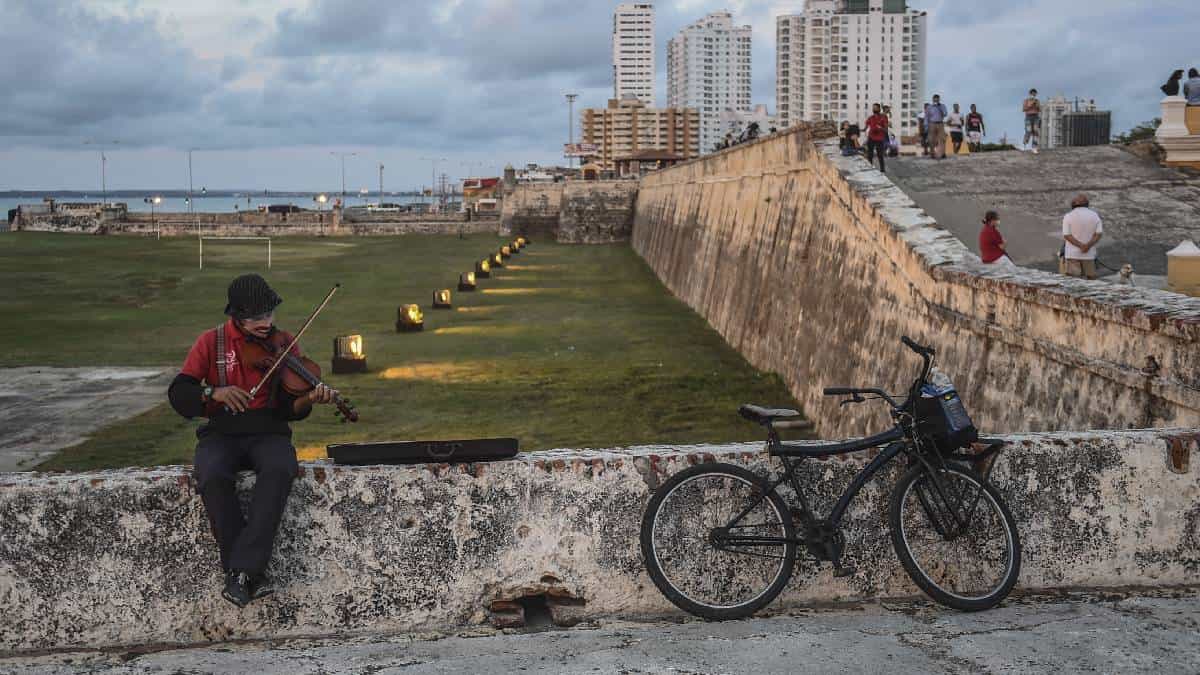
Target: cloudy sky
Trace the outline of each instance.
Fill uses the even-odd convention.
[[[341,179],[335,152],[357,152],[346,160],[348,189],[378,185],[378,163],[385,163],[385,188],[410,188],[429,183],[431,157],[452,177],[497,172],[505,163],[554,162],[567,134],[566,91],[579,92],[583,106],[603,106],[611,93],[611,0],[0,0],[0,92],[0,190],[99,187],[98,147],[108,147],[108,185],[115,189],[187,187],[186,149],[193,149],[196,187],[311,190],[336,189]],[[1157,115],[1160,83],[1173,68],[1200,64],[1200,3],[1193,0],[909,0],[931,14],[929,83],[946,100],[980,104],[993,138],[1020,133],[1020,98],[1033,85],[1043,93],[1091,98],[1114,111],[1114,126],[1120,130]],[[711,10],[727,9],[754,29],[754,101],[774,108],[774,16],[803,8],[802,0],[658,0],[659,100],[665,102],[665,43],[681,26]]]

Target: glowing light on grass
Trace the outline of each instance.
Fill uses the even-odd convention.
[[[367,364],[362,335],[357,335],[335,336],[333,345],[334,353],[332,364],[332,373],[339,374],[362,373],[367,372]]]
[[[432,306],[436,309],[452,309],[451,291],[447,289],[444,289],[434,292]]]
[[[456,362],[443,362],[421,363],[388,368],[380,373],[380,378],[386,380],[411,381],[463,382],[485,382],[494,380],[496,367],[494,363],[483,361]]]
[[[491,256],[490,261],[491,267],[496,268],[504,268],[504,258],[499,251]]]
[[[422,331],[424,327],[424,322],[423,313],[418,305],[414,304],[402,305],[398,308],[398,316],[396,326],[397,332],[413,332]]]
[[[477,278],[485,279],[490,278],[491,264],[490,259],[485,259],[476,263],[475,271],[474,273]]]
[[[485,289],[481,291],[481,293],[493,295],[530,295],[542,292],[542,289],[530,288],[506,288],[504,289]]]
[[[470,292],[476,290],[477,285],[475,272],[468,272],[460,275],[458,290],[461,292]]]
[[[505,246],[500,249],[499,253],[502,257],[506,259],[512,256],[513,254],[512,248],[509,246]]]
[[[326,447],[321,446],[313,446],[296,449],[296,456],[299,461],[316,461],[328,458]]]

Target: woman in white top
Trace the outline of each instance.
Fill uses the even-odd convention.
[[[946,120],[946,125],[950,133],[951,139],[953,146],[953,153],[956,155],[960,153],[964,138],[964,118],[960,111],[960,105],[956,103],[953,106],[953,110],[948,116]]]

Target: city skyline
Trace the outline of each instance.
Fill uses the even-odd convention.
[[[567,136],[564,91],[581,93],[576,109],[603,107],[612,94],[611,27],[616,2],[579,3],[464,0],[453,3],[409,3],[308,1],[214,3],[200,7],[178,0],[142,4],[116,0],[89,2],[8,0],[0,34],[13,58],[0,76],[9,95],[0,118],[0,189],[89,189],[100,184],[98,149],[83,141],[121,140],[105,152],[111,189],[175,189],[187,183],[185,150],[195,148],[196,185],[282,190],[327,189],[340,179],[330,151],[359,152],[347,165],[347,181],[357,189],[377,185],[376,164],[387,165],[386,189],[410,189],[429,182],[429,155],[448,158],[438,170],[454,176],[498,172],[505,163],[557,162]],[[989,121],[989,141],[1020,132],[1019,97],[1033,85],[1045,95],[1089,96],[1114,109],[1113,131],[1121,131],[1157,115],[1160,83],[1173,68],[1200,64],[1187,32],[1200,18],[1194,3],[1167,0],[1148,10],[1108,0],[1091,3],[1087,17],[1049,0],[1022,0],[999,7],[981,1],[911,0],[910,6],[930,12],[928,94],[941,93],[947,102],[978,103]],[[713,1],[656,2],[656,63],[665,64],[667,38],[707,13],[724,9],[753,29],[752,103],[775,107],[775,16],[803,10],[803,2]],[[658,68],[654,95],[665,101],[665,68]]]

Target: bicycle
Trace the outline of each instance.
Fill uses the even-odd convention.
[[[835,577],[852,576],[855,570],[842,565],[844,542],[840,523],[854,497],[875,474],[903,454],[910,466],[893,487],[888,511],[892,543],[902,566],[919,588],[938,603],[963,611],[986,610],[999,604],[1014,587],[1020,571],[1021,543],[1011,511],[987,478],[1005,442],[975,438],[988,446],[978,454],[963,454],[963,441],[951,448],[933,430],[927,404],[918,403],[933,371],[935,350],[903,337],[902,342],[923,358],[922,370],[902,403],[880,389],[825,388],[824,395],[848,397],[840,405],[882,400],[890,405],[894,428],[859,440],[819,445],[786,444],[776,430],[801,416],[798,412],[743,405],[738,414],[767,428],[769,456],[780,458],[785,471],[777,477],[763,477],[739,465],[704,463],[675,474],[654,492],[643,517],[640,540],[649,575],[661,592],[680,609],[710,620],[747,618],[774,600],[790,580],[800,545],[817,560],[832,563]],[[810,508],[795,473],[804,460],[836,456],[883,447],[842,493],[828,518],[818,518]],[[787,481],[795,492],[801,533],[798,537],[791,509],[776,490]]]

